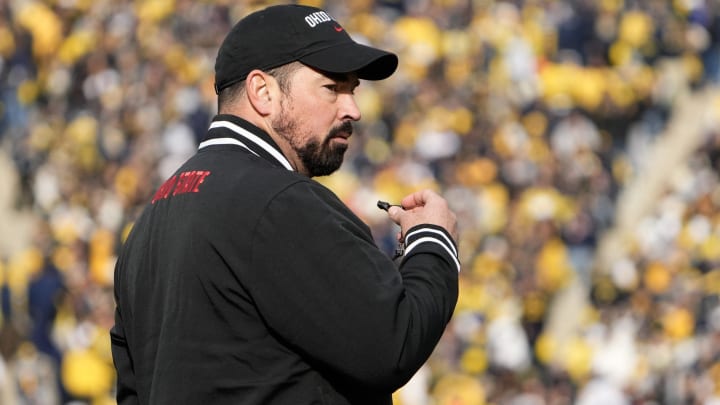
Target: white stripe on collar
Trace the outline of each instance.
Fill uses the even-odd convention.
[[[247,139],[263,149],[271,155],[288,170],[293,171],[293,169],[289,162],[279,151],[262,139],[243,128],[233,123],[226,121],[215,121],[210,125],[210,129],[221,127],[229,129]],[[215,138],[203,142],[199,145],[199,149],[212,145],[227,144],[233,144],[244,147],[257,155],[257,153],[253,152],[249,147],[236,139],[232,138]]]
[[[259,155],[242,142],[234,138],[229,138],[215,138],[204,141],[200,143],[198,149],[201,149],[208,146],[228,144],[232,144],[240,146],[246,149],[257,156]]]

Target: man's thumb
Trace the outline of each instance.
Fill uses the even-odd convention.
[[[401,214],[403,211],[403,209],[397,206],[393,206],[389,207],[388,212],[389,216],[394,222],[399,223],[400,218]]]

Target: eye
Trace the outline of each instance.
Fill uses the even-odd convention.
[[[357,86],[354,86],[346,83],[338,82],[340,83],[328,84],[324,86],[324,87],[333,93],[341,93],[354,95]]]

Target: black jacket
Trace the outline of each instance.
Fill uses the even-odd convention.
[[[118,374],[118,404],[391,404],[391,393],[406,383],[431,354],[453,312],[457,297],[458,264],[456,246],[445,230],[432,226],[418,226],[406,233],[406,252],[399,268],[375,245],[369,228],[329,190],[313,180],[293,171],[269,135],[235,116],[217,115],[200,150],[160,187],[132,229],[115,269],[116,322],[111,332],[113,358]]]

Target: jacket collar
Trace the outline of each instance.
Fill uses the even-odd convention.
[[[264,131],[245,120],[234,115],[220,114],[214,117],[207,134],[203,141],[199,145],[199,150],[216,145],[234,145],[242,147],[254,154],[282,167],[292,171],[294,170],[273,139]]]

